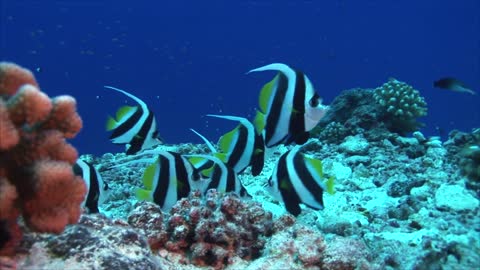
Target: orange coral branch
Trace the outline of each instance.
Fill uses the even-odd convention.
[[[78,156],[76,149],[66,142],[66,138],[72,138],[79,132],[82,126],[82,121],[76,111],[76,104],[75,99],[69,96],[62,96],[51,99],[44,93],[40,91],[38,84],[30,71],[12,63],[0,62],[0,256],[12,253],[21,236],[16,220],[21,214],[27,225],[32,229],[39,232],[47,232],[60,233],[67,224],[76,223],[81,213],[81,204],[85,196],[86,188],[84,181],[73,174],[72,167]]]

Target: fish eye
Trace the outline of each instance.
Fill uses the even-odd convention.
[[[157,138],[159,134],[158,130],[155,130],[152,134],[152,138]]]
[[[272,179],[270,179],[272,178],[268,179],[268,184],[269,186],[273,186]]]
[[[106,183],[104,183],[103,190],[108,190],[109,188],[108,184]]]
[[[321,99],[316,93],[309,101],[309,105],[312,107],[317,107],[320,103]]]
[[[201,177],[199,172],[198,171],[192,174],[192,178],[195,182],[196,181],[200,180]]]

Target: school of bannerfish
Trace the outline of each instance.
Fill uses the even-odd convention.
[[[253,69],[248,72],[277,71],[277,75],[261,89],[257,114],[252,122],[245,118],[237,116],[210,114],[206,116],[239,122],[237,127],[220,137],[218,144],[218,149],[199,133],[193,130],[206,144],[211,152],[209,155],[183,155],[170,151],[154,151],[156,158],[147,160],[150,164],[143,173],[143,187],[136,190],[136,199],[151,201],[157,204],[166,212],[179,200],[187,196],[192,190],[198,190],[203,194],[211,188],[223,193],[232,192],[243,198],[251,197],[237,176],[250,166],[253,177],[259,175],[263,169],[266,149],[282,144],[297,144],[294,148],[282,155],[277,162],[265,188],[275,199],[284,204],[287,211],[296,216],[301,213],[300,203],[315,209],[323,209],[323,191],[333,194],[333,176],[327,179],[323,174],[321,161],[304,155],[299,151],[309,138],[309,133],[326,113],[329,107],[322,104],[322,99],[316,92],[311,82],[304,73],[281,63],[275,63]],[[126,145],[126,155],[141,155],[144,150],[150,149],[162,143],[160,139],[154,114],[144,101],[126,91],[110,86],[104,88],[119,92],[133,99],[137,106],[122,106],[116,113],[115,118],[109,117],[105,128],[111,132],[110,139],[112,143]],[[85,199],[84,206],[90,213],[100,212],[98,206],[105,201],[109,193],[108,184],[104,182],[93,165],[79,158],[73,171],[84,178],[88,189],[88,194]],[[136,162],[147,162],[140,158]]]

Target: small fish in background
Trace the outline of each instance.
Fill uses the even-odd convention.
[[[89,213],[99,213],[98,206],[104,203],[104,201],[108,198],[109,194],[109,188],[107,183],[103,181],[102,177],[98,172],[93,165],[81,159],[77,159],[76,163],[74,164],[73,169],[74,174],[83,178],[85,182],[88,192],[81,206],[87,208]]]
[[[319,210],[324,208],[323,197],[324,190],[330,194],[334,194],[334,178],[330,177],[328,180],[324,181],[322,162],[320,160],[307,157],[299,152],[301,146],[299,145],[283,154],[278,161],[271,176],[268,181],[267,189],[272,196],[279,201],[283,202],[288,212],[296,216],[301,213],[300,202],[311,208]]]
[[[247,73],[271,70],[279,72],[276,77],[262,88],[259,98],[259,110],[255,118],[254,123],[258,133],[263,132],[266,147],[271,147],[282,143],[287,144],[294,142],[298,144],[303,144],[309,139],[309,131],[315,127],[328,110],[328,106],[322,105],[322,99],[315,91],[312,84],[306,75],[302,71],[295,70],[284,64],[278,63],[274,63],[251,70]]]
[[[226,115],[221,115],[209,114],[206,116],[230,120],[239,122],[239,125],[232,130],[221,136],[218,143],[220,150],[220,152],[213,154],[227,164],[228,166],[233,168],[236,173],[242,173],[248,166],[252,165],[252,175],[255,176],[259,175],[263,169],[264,163],[265,148],[263,138],[260,133],[257,133],[255,127],[248,119],[241,117]]]
[[[109,138],[114,144],[126,144],[126,155],[132,155],[138,153],[139,151],[151,148],[162,143],[162,141],[159,137],[156,120],[154,114],[142,100],[131,94],[123,90],[109,86],[104,86],[105,88],[114,90],[124,94],[137,102],[138,106],[122,106],[117,112],[115,118],[109,117],[107,121],[106,128],[109,131],[113,131]]]
[[[164,211],[168,211],[177,201],[189,195],[190,191],[197,189],[204,193],[210,181],[202,179],[200,172],[193,166],[187,158],[175,152],[165,151],[160,151],[155,161],[145,169],[143,176],[144,189],[138,188],[136,194],[137,199],[150,201],[159,205]]]
[[[470,93],[468,94],[476,95],[476,92],[475,92],[468,87],[461,81],[457,79],[450,77],[446,77],[438,80],[434,82],[433,86],[437,88],[445,89],[457,92]]]
[[[251,197],[241,182],[238,178],[237,174],[233,169],[218,158],[214,156],[206,155],[186,155],[190,162],[198,169],[206,164],[205,160],[213,161],[213,165],[208,168],[201,169],[201,172],[204,177],[208,177],[210,181],[206,189],[206,191],[210,189],[216,189],[218,192],[223,193],[233,192],[238,195],[242,198],[249,198]]]

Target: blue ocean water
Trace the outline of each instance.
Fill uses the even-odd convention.
[[[377,87],[392,77],[410,84],[420,91],[428,104],[428,115],[421,120],[427,125],[421,130],[428,135],[446,135],[452,128],[467,131],[480,125],[480,96],[453,92],[433,88],[433,81],[445,76],[453,76],[463,81],[475,91],[480,92],[480,0],[451,1],[445,0],[413,1],[356,1],[352,0],[320,1],[143,1],[53,1],[0,0],[0,59],[15,62],[34,71],[43,91],[52,96],[68,93],[76,98],[84,127],[73,143],[81,154],[91,153],[122,152],[124,147],[110,144],[105,127],[105,119],[125,103],[133,104],[129,99],[119,93],[104,89],[102,85],[111,85],[133,93],[148,103],[156,115],[160,133],[167,143],[202,142],[187,129],[193,128],[214,140],[236,124],[228,121],[208,118],[204,114],[213,113],[253,117],[259,91],[264,84],[274,76],[270,73],[245,75],[248,70],[273,62],[282,62],[301,69],[307,74],[327,105],[343,90],[357,87],[366,88]]]

